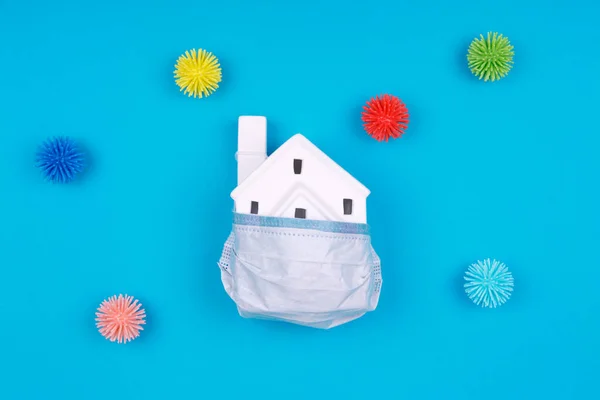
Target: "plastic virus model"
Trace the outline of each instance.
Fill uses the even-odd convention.
[[[85,162],[83,154],[74,140],[68,137],[53,137],[42,143],[38,150],[36,157],[36,166],[40,168],[45,178],[54,183],[68,183],[74,180],[76,176],[83,170]]]
[[[174,76],[177,84],[184,93],[190,96],[202,98],[211,95],[219,86],[222,76],[221,69],[218,59],[211,53],[202,49],[196,50],[192,49],[179,57],[175,66]]]
[[[467,58],[469,67],[473,74],[484,81],[494,81],[505,77],[512,68],[514,55],[513,48],[508,39],[502,35],[497,33],[488,32],[486,39],[481,34],[479,39],[474,39],[469,48]]]
[[[466,282],[464,285],[467,295],[475,304],[483,307],[494,308],[503,304],[509,299],[512,293],[514,284],[513,276],[504,263],[494,260],[487,259],[473,264],[468,267],[464,278]]]
[[[96,316],[96,325],[102,335],[111,342],[126,343],[138,337],[142,328],[145,323],[145,312],[140,303],[131,296],[123,295],[113,296],[102,302],[97,311]]]
[[[363,107],[362,120],[364,123],[364,128],[367,133],[375,139],[379,141],[387,141],[391,138],[396,139],[403,135],[408,126],[409,116],[407,108],[403,102],[397,97],[392,95],[384,94],[383,96],[372,99]]]

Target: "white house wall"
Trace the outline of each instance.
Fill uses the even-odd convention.
[[[261,171],[260,176],[253,180],[251,184],[238,194],[235,200],[236,212],[250,214],[252,201],[258,202],[258,215],[277,216],[295,218],[296,208],[306,209],[306,219],[327,220],[366,223],[366,196],[346,179],[340,179],[339,171],[332,169],[330,164],[325,164],[320,156],[315,157],[314,151],[303,146],[288,146],[283,153],[278,155],[276,163]],[[344,216],[343,199],[352,199],[352,214]],[[302,160],[301,174],[294,174],[294,159]]]

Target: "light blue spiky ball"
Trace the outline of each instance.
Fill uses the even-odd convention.
[[[505,264],[499,261],[487,259],[470,265],[467,270],[464,278],[466,282],[464,285],[467,295],[475,304],[483,307],[494,308],[503,304],[509,299],[512,293],[514,285],[514,280],[512,274],[508,269]]]

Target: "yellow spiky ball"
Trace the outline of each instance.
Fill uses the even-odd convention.
[[[202,49],[196,50],[192,49],[179,57],[175,66],[174,76],[177,84],[184,93],[190,96],[202,98],[211,95],[217,88],[222,76],[218,59],[211,53]]]

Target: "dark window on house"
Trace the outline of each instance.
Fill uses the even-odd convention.
[[[250,213],[253,214],[258,214],[258,202],[254,201],[252,201],[251,204],[251,208]]]
[[[295,159],[294,158],[293,163],[294,174],[301,174],[302,168],[302,160],[300,159]]]
[[[295,218],[299,218],[304,219],[306,218],[306,209],[300,208],[296,208],[295,211]]]
[[[343,205],[344,215],[351,215],[352,213],[353,202],[352,199],[343,199]]]

